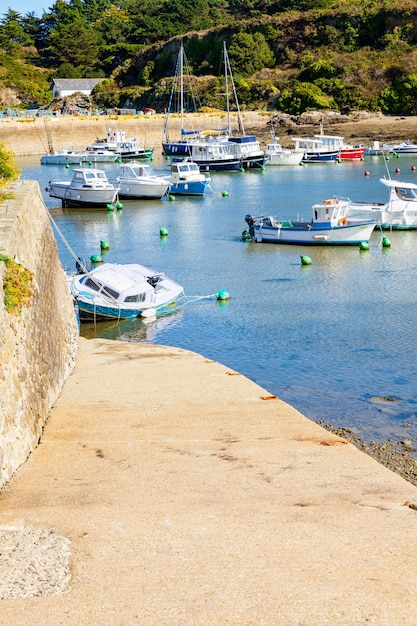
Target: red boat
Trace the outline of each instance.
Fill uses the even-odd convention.
[[[365,147],[360,146],[356,147],[347,146],[342,148],[341,147],[338,158],[341,160],[361,160],[363,157],[365,151]]]

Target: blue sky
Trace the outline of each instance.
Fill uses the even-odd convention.
[[[41,17],[42,13],[48,10],[50,6],[54,5],[54,0],[0,0],[0,17],[7,13],[10,8],[24,15],[29,12],[33,12],[39,17]]]

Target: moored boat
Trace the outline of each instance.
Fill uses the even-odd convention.
[[[210,177],[201,173],[197,164],[188,160],[171,163],[171,176],[169,180],[169,193],[176,195],[188,195],[199,196],[204,194],[211,181]]]
[[[413,154],[417,153],[417,144],[408,140],[400,143],[396,145],[392,146],[392,152],[396,153],[397,154]]]
[[[80,321],[119,319],[131,319],[141,316],[156,315],[158,311],[173,304],[178,298],[184,294],[183,287],[160,272],[139,264],[116,264],[106,263],[86,273],[78,274],[70,279],[70,290],[78,309]]]
[[[295,144],[295,150],[300,150],[304,152],[301,161],[303,163],[328,163],[330,162],[335,163],[338,157],[339,149],[331,149],[325,145],[320,139],[303,137],[293,137],[292,140]]]
[[[112,130],[110,127],[107,132],[106,138],[98,140],[91,146],[96,149],[105,149],[117,154],[116,158],[120,158],[122,161],[127,160],[141,160],[152,159],[154,148],[146,148],[141,145],[137,137],[126,137],[126,132],[119,130]]]
[[[72,171],[72,179],[61,181],[50,181],[46,190],[50,196],[61,200],[63,207],[89,206],[96,207],[101,207],[109,205],[116,201],[118,196],[119,188],[108,181],[106,174],[103,170],[88,168],[74,168]]]
[[[376,221],[366,220],[357,221],[349,220],[346,216],[348,201],[342,201],[335,199],[329,199],[320,204],[312,205],[312,219],[308,221],[281,220],[271,216],[263,216],[255,217],[251,215],[246,215],[245,220],[249,227],[250,237],[257,242],[316,245],[353,245],[368,241],[376,225]]]
[[[52,152],[42,156],[40,160],[41,165],[62,165],[81,164],[85,159],[85,152],[76,152],[71,149],[64,149],[56,152]]]
[[[417,229],[417,184],[410,182],[402,182],[390,179],[381,178],[380,181],[389,191],[389,200],[385,203],[356,202],[354,201],[348,203],[346,214],[349,219],[369,219],[376,220],[379,227],[385,230],[413,230]]]
[[[278,140],[280,138],[274,138],[272,143],[267,144],[265,152],[267,159],[266,164],[275,166],[294,165],[300,165],[304,152],[303,150],[287,149],[282,147]]]
[[[163,197],[169,188],[169,176],[158,176],[149,165],[142,162],[137,163],[129,161],[121,164],[119,173],[115,178],[110,180],[119,188],[119,196],[129,198],[146,198],[159,199]]]
[[[318,134],[313,136],[322,142],[323,145],[329,150],[338,150],[337,159],[342,160],[360,160],[363,158],[365,150],[365,146],[354,146],[346,143],[343,137],[330,135]]]

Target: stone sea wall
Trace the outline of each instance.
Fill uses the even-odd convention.
[[[38,183],[33,181],[25,182],[20,181],[10,185],[14,198],[0,203],[0,253],[14,259],[33,274],[32,294],[19,315],[13,315],[6,310],[4,303],[3,280],[6,267],[0,260],[0,487],[6,482],[37,445],[50,410],[59,395],[65,381],[74,367],[78,341],[78,327],[65,275],[60,263],[55,238],[41,194]]]

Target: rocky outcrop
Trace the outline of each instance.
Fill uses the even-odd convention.
[[[59,260],[56,242],[40,192],[38,182],[16,182],[10,187],[14,198],[0,204],[0,253],[11,258],[32,273],[32,295],[26,300],[18,315],[9,312],[4,305],[3,280],[6,270],[5,264],[0,260],[0,486],[9,480],[14,471],[22,464],[37,444],[51,408],[60,393],[64,382],[74,367],[78,341],[78,327],[65,275]]]

